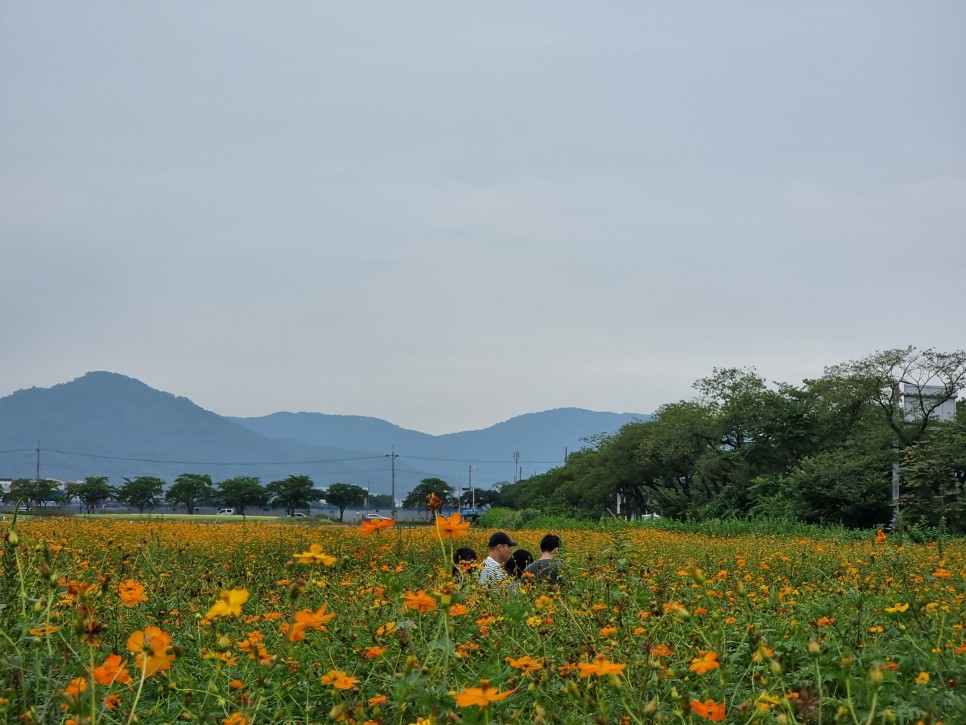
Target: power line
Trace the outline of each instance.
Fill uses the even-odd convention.
[[[288,461],[222,462],[216,461],[187,461],[164,459],[149,459],[65,451],[54,449],[42,449],[46,452],[65,455],[121,461],[148,463],[166,463],[182,465],[210,465],[243,466],[290,465],[300,465],[372,460],[383,458],[383,456],[372,456],[332,459]]]

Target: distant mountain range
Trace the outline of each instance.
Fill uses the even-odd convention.
[[[108,476],[115,485],[139,475],[155,475],[169,482],[182,473],[207,473],[216,482],[238,475],[258,476],[265,483],[292,475],[309,475],[321,487],[340,481],[369,487],[371,494],[390,493],[395,463],[395,492],[400,499],[424,477],[439,477],[454,486],[482,488],[547,471],[562,464],[566,453],[585,447],[588,437],[614,433],[629,422],[649,417],[645,414],[595,412],[576,408],[559,409],[519,416],[485,429],[436,436],[413,431],[373,417],[281,412],[257,418],[229,418],[204,410],[187,399],[154,389],[135,379],[111,372],[91,372],[73,381],[48,388],[31,388],[0,398],[0,478],[35,478],[39,461],[40,477],[75,480],[90,476]]]

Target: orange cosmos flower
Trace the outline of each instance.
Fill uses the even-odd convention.
[[[358,680],[354,676],[349,676],[346,672],[338,670],[331,670],[321,677],[321,684],[326,685],[331,685],[336,689],[345,690],[353,688]]]
[[[112,711],[114,710],[122,704],[122,700],[118,694],[114,693],[110,693],[104,698],[103,703],[105,708]]]
[[[422,613],[425,613],[436,609],[436,600],[422,589],[414,593],[406,593],[403,597],[403,602],[404,606],[414,609]]]
[[[618,675],[626,668],[626,664],[618,664],[608,660],[603,654],[598,654],[594,661],[590,663],[582,662],[577,665],[580,677],[588,677],[592,675],[599,676]]]
[[[933,576],[937,578],[951,578],[952,576],[951,572],[947,568],[940,567],[933,572]]]
[[[664,644],[660,644],[655,646],[651,648],[651,655],[656,658],[664,657],[668,656],[672,654],[672,649],[668,645]]]
[[[385,704],[388,700],[387,696],[382,694],[377,694],[377,695],[370,697],[367,701],[370,706],[373,707],[383,704]]]
[[[57,631],[59,627],[55,625],[43,625],[45,626],[30,628],[29,633],[33,636],[44,636],[48,634],[51,634]]]
[[[449,517],[437,516],[436,519],[437,530],[441,538],[448,538],[452,539],[465,534],[471,525],[469,521],[463,521],[460,512],[455,512]]]
[[[885,533],[881,529],[877,531],[875,539],[875,544],[880,544],[886,542],[887,538]]]
[[[718,722],[724,720],[725,716],[725,704],[716,702],[712,699],[708,699],[703,703],[696,700],[691,700],[691,708],[694,713],[713,722]]]
[[[526,674],[527,673],[538,671],[544,666],[540,661],[534,660],[530,655],[515,659],[508,657],[504,660],[512,667],[521,670]]]
[[[87,689],[87,680],[83,677],[79,677],[71,680],[70,682],[63,692],[64,696],[68,698],[73,698],[78,696]]]
[[[704,674],[720,667],[720,664],[717,660],[718,655],[715,651],[711,651],[698,658],[693,659],[689,669],[699,674]]]
[[[124,606],[134,607],[141,602],[148,601],[148,597],[144,595],[144,586],[130,578],[118,586],[118,593],[121,599],[121,604]]]
[[[363,656],[369,659],[375,659],[381,656],[386,652],[386,648],[382,647],[375,646],[371,646],[363,651]]]
[[[468,609],[465,605],[461,604],[454,604],[449,607],[448,612],[451,617],[460,616],[467,613]]]
[[[109,686],[115,682],[119,682],[123,684],[131,684],[132,680],[130,674],[126,668],[127,660],[122,660],[118,654],[110,654],[100,666],[94,669],[92,673],[96,681],[103,686]]]
[[[488,680],[481,680],[479,688],[471,687],[459,692],[454,691],[450,693],[454,698],[459,707],[464,707],[477,706],[481,708],[487,708],[492,702],[503,701],[512,694],[516,689],[503,692],[490,688]]]
[[[394,519],[384,519],[366,520],[364,519],[359,522],[362,529],[362,533],[366,535],[372,534],[382,529],[394,526],[396,522]]]
[[[295,613],[293,622],[291,626],[287,623],[281,623],[282,632],[288,635],[289,642],[300,641],[304,639],[304,630],[310,628],[325,632],[329,631],[324,625],[337,615],[333,612],[326,612],[327,604],[323,603],[319,609],[314,612],[308,608]]]
[[[429,493],[426,497],[427,504],[426,502],[425,508],[431,511],[436,511],[442,508],[443,502],[441,498],[434,492]]]
[[[208,611],[205,616],[208,620],[222,616],[240,616],[242,605],[246,602],[249,597],[249,592],[244,589],[238,589],[236,590],[224,591],[220,594],[219,599]]]
[[[169,635],[156,626],[148,626],[143,630],[138,630],[131,634],[127,641],[127,649],[135,655],[135,661],[137,666],[144,671],[145,676],[152,676],[157,672],[169,669],[175,658],[173,653],[168,653],[172,640]]]
[[[223,725],[249,725],[249,720],[241,713],[236,712],[227,718],[223,718]]]

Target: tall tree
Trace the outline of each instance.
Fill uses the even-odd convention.
[[[906,490],[904,517],[909,522],[923,522],[933,526],[944,525],[954,531],[966,531],[966,425],[958,423],[942,423],[930,432],[926,438],[906,448],[903,455],[901,474]]]
[[[102,476],[88,476],[81,482],[75,482],[67,485],[66,492],[70,498],[76,498],[84,504],[88,514],[93,513],[94,509],[100,504],[116,495],[117,489],[109,484],[109,478]]]
[[[434,477],[424,479],[407,495],[403,502],[403,508],[410,509],[423,509],[427,502],[429,495],[433,493],[441,499],[445,500],[454,493],[454,488],[441,479]]]
[[[140,476],[133,479],[125,478],[125,483],[117,490],[117,499],[138,509],[139,514],[144,514],[145,508],[154,508],[159,502],[163,495],[165,482],[161,478],[150,476]]]
[[[296,508],[308,508],[311,503],[321,500],[324,496],[323,492],[316,488],[311,478],[306,475],[291,475],[284,479],[275,481],[268,484],[267,489],[271,495],[273,504],[284,508],[289,516],[293,515]]]
[[[46,479],[35,480],[35,479],[20,478],[12,481],[8,491],[2,496],[3,500],[18,503],[22,502],[29,506],[45,507],[48,501],[57,501],[63,497],[60,485],[57,481]]]
[[[168,500],[174,501],[186,505],[189,515],[193,514],[198,504],[212,500],[216,494],[211,478],[208,474],[199,474],[185,473],[178,476],[168,490],[167,495]]]
[[[217,498],[223,505],[233,507],[236,513],[245,516],[246,510],[249,506],[262,506],[266,504],[270,495],[267,489],[261,483],[259,478],[248,476],[240,476],[225,480],[217,485]]]
[[[347,506],[352,505],[361,505],[365,500],[367,493],[364,488],[354,484],[342,483],[333,483],[328,487],[324,493],[324,497],[327,504],[338,507],[340,516],[340,522],[344,520],[344,512]]]

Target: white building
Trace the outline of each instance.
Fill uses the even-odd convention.
[[[914,422],[923,418],[924,414],[928,414],[932,420],[954,421],[956,416],[956,409],[957,393],[953,392],[948,398],[947,387],[928,385],[920,386],[908,383],[900,383],[900,389],[905,418],[906,422]]]

